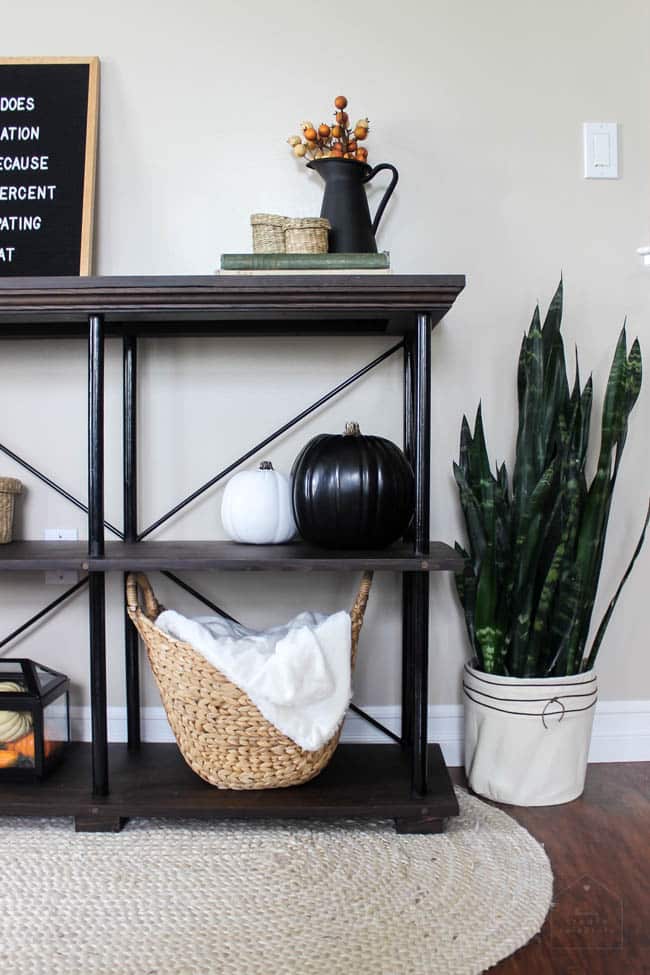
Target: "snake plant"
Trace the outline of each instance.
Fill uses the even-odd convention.
[[[465,557],[465,570],[455,577],[473,653],[484,672],[519,677],[558,677],[592,669],[620,592],[640,551],[650,516],[650,504],[636,549],[588,650],[587,643],[601,568],[611,502],[627,434],[629,416],[641,389],[642,367],[639,342],[635,339],[628,354],[625,325],[620,333],[609,376],[603,407],[600,447],[595,475],[588,485],[585,469],[593,393],[591,376],[582,387],[576,354],[575,380],[570,390],[561,330],[563,290],[561,281],[542,325],[538,306],[521,346],[517,377],[519,419],[512,487],[504,463],[491,470],[479,403],[473,434],[465,416],[462,421],[459,462],[453,466],[469,542],[469,552],[456,542],[456,550]]]

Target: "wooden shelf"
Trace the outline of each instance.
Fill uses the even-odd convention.
[[[18,541],[0,546],[0,571],[23,571],[53,569],[70,569],[80,571],[153,571],[158,569],[181,570],[274,570],[329,571],[374,569],[401,572],[455,571],[463,568],[463,559],[446,543],[434,541],[430,543],[430,553],[416,556],[411,545],[401,543],[384,550],[354,551],[323,550],[303,543],[263,546],[244,545],[228,541],[160,541],[132,543],[107,542],[104,558],[89,558],[87,542]]]
[[[116,829],[123,818],[148,816],[221,818],[228,817],[253,818],[359,817],[403,819],[402,828],[408,828],[408,821],[417,820],[421,829],[429,820],[439,822],[458,813],[458,804],[438,745],[430,745],[428,750],[430,794],[425,797],[410,794],[410,771],[407,758],[398,745],[340,745],[328,766],[318,777],[300,787],[255,791],[220,790],[204,782],[186,765],[175,744],[146,744],[131,754],[125,745],[110,744],[111,795],[101,798],[91,796],[91,748],[88,744],[72,743],[61,765],[41,783],[2,783],[0,790],[0,816],[75,816],[81,829]]]
[[[87,337],[88,315],[104,315],[106,335],[138,334],[144,337],[171,335],[230,335],[234,336],[403,334],[416,328],[417,313],[428,312],[434,326],[450,308],[466,282],[462,275],[298,275],[213,276],[45,278],[0,278],[0,337],[27,337],[68,336]]]
[[[0,546],[0,571],[24,571],[57,569],[82,571],[84,562],[88,557],[88,542],[51,541],[27,540],[8,543]]]

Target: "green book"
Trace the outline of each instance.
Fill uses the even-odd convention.
[[[388,251],[378,253],[332,253],[316,254],[282,253],[232,254],[221,254],[221,271],[247,270],[258,271],[270,270],[296,271],[303,270],[326,271],[331,270],[350,271],[367,269],[376,270],[388,270],[390,266],[390,257]]]

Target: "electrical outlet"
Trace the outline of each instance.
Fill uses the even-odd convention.
[[[77,529],[71,528],[46,528],[44,531],[44,540],[49,541],[57,540],[64,541],[74,541],[78,540],[78,533]]]
[[[71,586],[78,582],[78,573],[73,570],[66,570],[57,569],[45,571],[45,583],[48,585],[60,585]],[[47,541],[78,541],[78,530],[73,528],[52,528],[44,530],[44,539]]]
[[[78,573],[73,570],[50,570],[45,572],[45,583],[48,585],[61,585],[72,586],[78,582]]]

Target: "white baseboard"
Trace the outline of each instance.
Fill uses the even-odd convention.
[[[650,700],[636,701],[607,701],[598,703],[595,715],[589,759],[591,763],[641,761],[650,761]],[[429,708],[428,727],[428,740],[440,744],[447,764],[451,766],[463,765],[463,705],[434,705]],[[142,737],[145,742],[173,742],[174,738],[162,707],[144,707],[142,711]],[[357,743],[388,743],[390,739],[358,716],[352,713],[346,718],[341,741]],[[74,706],[71,710],[72,736],[75,740],[90,741],[90,708]],[[110,741],[119,742],[126,740],[126,708],[112,706],[108,711],[108,733]],[[400,725],[400,708],[396,706],[365,708],[372,716],[398,735]]]

